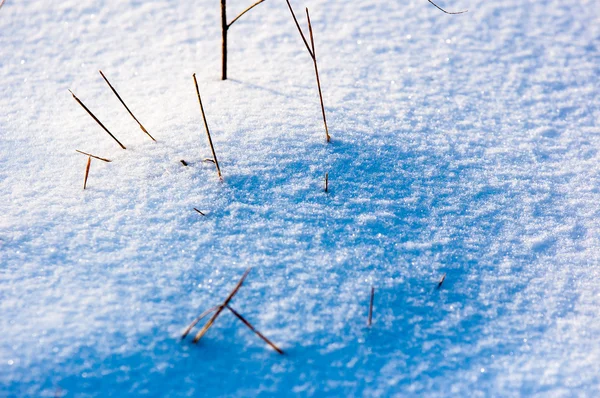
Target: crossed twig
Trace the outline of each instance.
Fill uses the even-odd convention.
[[[229,305],[230,302],[240,289],[244,281],[252,268],[248,268],[232,291],[223,302],[222,304],[213,307],[205,311],[195,319],[186,329],[182,335],[182,339],[185,339],[186,337],[194,327],[197,324],[205,317],[214,312],[212,316],[199,332],[196,335],[193,342],[196,343],[206,334],[208,330],[214,323],[223,310],[227,309],[231,312],[251,330],[270,346],[280,354],[284,354],[284,352],[250,324],[243,316]]]

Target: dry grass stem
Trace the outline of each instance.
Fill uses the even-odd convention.
[[[196,208],[193,208],[194,210],[203,216],[206,216],[204,213]]]
[[[265,1],[264,0],[260,0],[250,6],[243,11],[229,23],[227,21],[227,13],[226,0],[221,0],[221,16],[222,38],[222,80],[227,80],[227,63],[228,31],[231,26],[239,19],[245,14],[258,5]]]
[[[328,190],[328,173],[326,173],[325,176],[325,191],[327,194]]]
[[[73,97],[84,109],[112,138],[119,144],[121,148],[125,150],[126,148],[110,131],[106,128],[94,114],[85,106],[81,100],[80,101],[70,89],[69,91]]]
[[[86,167],[84,182],[84,186],[83,189],[85,190],[86,188],[89,172],[91,164],[91,156],[88,156],[88,161]]]
[[[99,157],[79,150],[76,150],[76,152],[80,153],[93,158],[106,162],[111,162],[111,160]]]
[[[227,308],[241,321],[251,330],[276,351],[280,354],[284,355],[284,352],[280,349],[260,332],[256,329],[241,315],[230,306],[228,305],[227,304]]]
[[[202,102],[197,81],[195,72],[193,77],[198,98],[203,119],[208,139],[210,147],[212,152],[214,163],[215,163],[219,178],[223,180],[220,168],[218,162],[214,147],[210,133],[207,121]]]
[[[209,329],[214,323],[217,318],[221,313],[226,306],[228,305],[231,300],[237,293],[241,287],[244,281],[252,268],[248,268],[243,275],[235,287],[229,295],[225,300],[218,308],[214,314],[194,338],[193,342],[196,343],[204,336]]]
[[[156,142],[156,141],[149,133],[141,123],[134,115],[127,105],[125,103],[116,90],[111,84],[105,76],[101,70],[98,71],[109,86],[113,92],[125,108],[132,117],[138,124],[142,131],[148,135],[152,140]]]
[[[181,339],[185,339],[189,333],[193,328],[196,324],[212,312],[217,310],[220,306],[215,306],[205,311],[194,320],[185,330],[182,335]]]
[[[370,327],[372,324],[373,307],[374,301],[375,288],[373,287],[371,287],[371,291],[369,308],[368,319],[368,326]]]
[[[309,30],[310,40],[310,46],[300,26],[289,0],[286,0],[291,13],[297,28],[306,47],[312,59],[314,64],[315,72],[318,88],[322,112],[326,135],[326,141],[329,142],[331,138],[329,134],[322,92],[317,62],[313,31],[308,8],[306,8],[307,21]]]
[[[449,12],[445,10],[432,1],[430,0],[427,1],[443,12],[447,14],[455,15],[465,13],[469,11],[467,10],[465,10],[457,12]]]
[[[440,289],[441,289],[442,286],[446,278],[447,273],[444,273],[437,286],[438,291]]]
[[[181,160],[179,161],[183,164],[181,165],[188,166],[188,164],[185,160]]]

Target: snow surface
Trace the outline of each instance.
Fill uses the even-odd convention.
[[[220,81],[220,12],[217,0],[190,1],[158,0],[54,1],[7,0],[0,12],[0,396],[202,395],[473,396],[598,396],[600,392],[599,254],[600,178],[599,82],[600,72],[600,10],[597,0],[462,0],[438,2],[448,10],[470,9],[466,15],[447,16],[423,0],[401,2],[312,0],[292,2],[305,27],[304,5],[310,7],[332,144],[326,145],[312,63],[283,0],[267,0],[233,25],[229,35],[229,81]],[[222,315],[198,346],[178,338],[193,317],[224,299],[248,265],[254,267],[232,305],[287,353],[280,357],[227,312]],[[210,155],[191,77],[196,72],[225,180],[219,183],[213,164],[200,162]],[[101,68],[157,142],[143,134],[97,73]],[[122,151],[70,97],[69,87],[128,148]],[[87,190],[82,190],[86,160],[75,148],[108,158],[111,164],[93,160]],[[366,327],[370,285],[376,286],[373,327]],[[230,19],[249,5],[247,1],[229,0]],[[330,176],[330,193],[323,193],[324,173]],[[441,291],[434,288],[442,274],[448,273]]]

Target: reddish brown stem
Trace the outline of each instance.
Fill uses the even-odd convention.
[[[106,162],[111,162],[111,160],[103,158],[93,155],[90,154],[79,150],[76,150],[76,152],[80,153],[93,158]]]
[[[280,349],[260,332],[255,328],[241,315],[230,306],[228,305],[227,304],[227,308],[241,321],[251,330],[270,346],[280,354],[284,355],[284,352]]]
[[[203,119],[208,139],[211,150],[218,174],[218,175],[221,180],[223,179],[219,165],[214,147],[210,133],[206,117],[201,98],[195,72],[193,76],[194,81],[198,98]]]
[[[85,190],[86,188],[89,172],[91,164],[91,158],[92,157],[88,156],[88,161],[86,167],[84,183],[84,185],[83,189]]]
[[[232,299],[237,293],[241,287],[244,281],[252,268],[248,268],[243,275],[233,290],[225,300],[218,308],[215,313],[198,333],[192,342],[196,343],[204,336],[209,329],[214,323],[217,318]]]

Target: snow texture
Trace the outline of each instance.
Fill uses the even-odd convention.
[[[7,0],[0,12],[0,396],[289,396],[598,396],[600,392],[600,287],[599,283],[600,148],[600,10],[597,0],[439,0],[440,7],[470,12],[456,16],[445,15],[424,0],[391,1],[292,0],[301,24],[306,30],[304,6],[310,9],[332,142],[326,145],[312,63],[283,0],[267,0],[235,23],[229,31],[229,81],[220,82],[220,8],[217,0],[186,1],[162,0],[51,1]],[[197,314],[223,300],[249,265],[254,268],[231,305],[287,353],[280,357],[227,312],[223,314],[198,345],[179,340],[182,330]],[[196,73],[225,182],[219,183],[213,164],[201,161],[210,156],[192,78]],[[97,72],[101,69],[157,142],[152,142],[137,126]],[[70,96],[70,88],[128,148],[123,151]],[[109,164],[93,159],[86,191],[82,190],[86,158],[77,149],[113,160]],[[366,328],[370,286],[376,286],[373,326]],[[250,4],[229,0],[230,20]],[[440,291],[435,288],[443,273],[448,274]],[[331,192],[322,191],[326,171]]]

